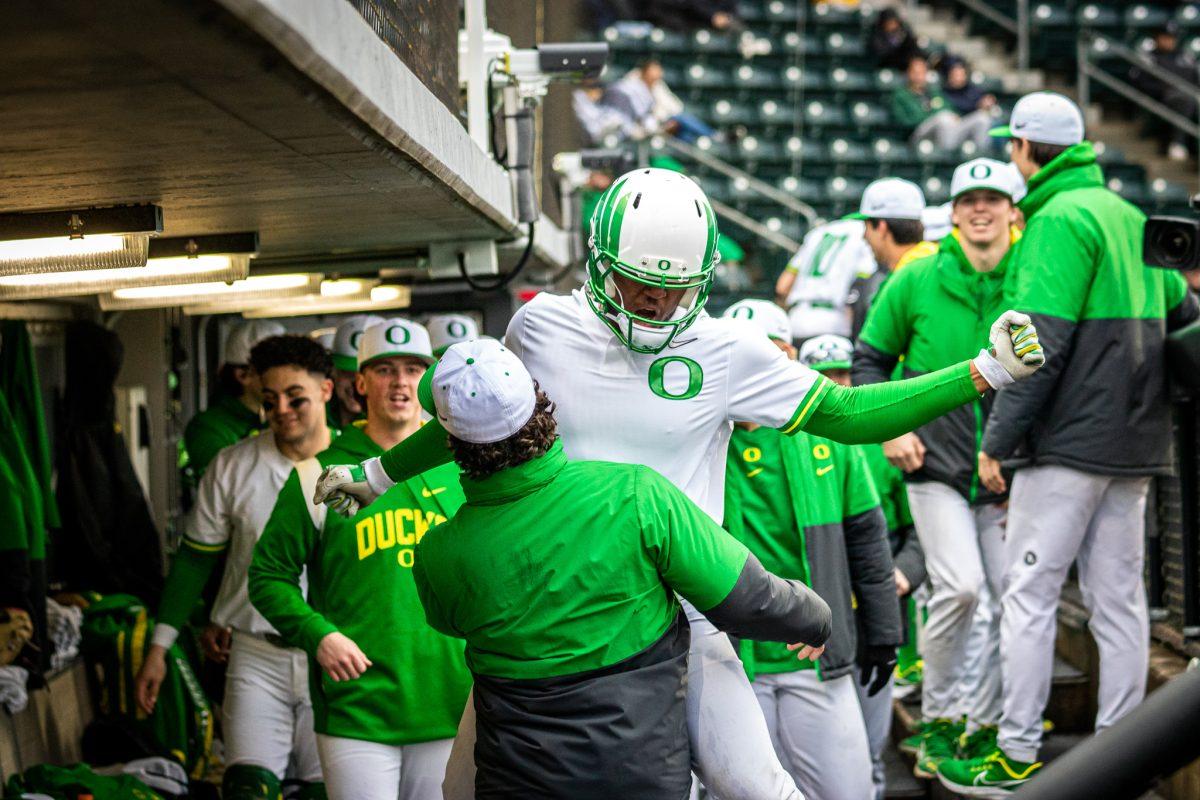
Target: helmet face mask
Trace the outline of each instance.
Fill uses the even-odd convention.
[[[659,353],[697,319],[707,301],[719,256],[716,248],[718,237],[714,214],[701,189],[692,181],[679,173],[658,169],[639,169],[616,180],[602,197],[593,216],[584,292],[591,308],[627,348],[640,353]],[[619,278],[668,291],[683,290],[683,295],[669,319],[661,320],[641,316],[626,306],[615,278]]]

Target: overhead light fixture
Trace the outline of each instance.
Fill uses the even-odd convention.
[[[124,288],[191,283],[199,281],[235,281],[248,277],[250,255],[257,251],[257,233],[241,233],[159,239],[151,240],[148,261],[144,267],[121,268],[0,276],[0,300],[35,299],[110,292]]]
[[[253,276],[230,283],[217,281],[174,285],[163,285],[118,289],[99,297],[101,310],[125,310],[185,306],[201,303],[226,302],[269,298],[281,300],[318,292],[321,278],[320,274],[293,274]]]
[[[286,303],[282,302],[276,297],[253,297],[236,300],[219,299],[214,301],[183,306],[184,313],[192,316],[241,312],[264,306],[294,305],[311,308],[314,304],[350,301],[369,301],[371,290],[379,284],[378,279],[326,279],[321,281],[319,291],[314,293],[287,298]]]
[[[407,286],[385,285],[371,289],[369,297],[356,299],[322,297],[298,298],[271,305],[263,305],[243,310],[242,316],[249,319],[348,313],[376,313],[381,311],[408,308],[411,304],[411,288]]]
[[[41,212],[0,214],[0,276],[67,271],[130,268],[144,266],[148,259],[150,237],[161,233],[163,226],[162,209],[153,204]]]

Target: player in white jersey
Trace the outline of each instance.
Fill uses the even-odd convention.
[[[539,295],[515,314],[504,339],[555,403],[560,433],[568,457],[642,464],[661,472],[718,522],[723,516],[725,453],[734,420],[770,425],[789,433],[802,428],[847,441],[881,441],[978,396],[979,391],[1032,373],[1041,362],[1040,348],[1018,356],[1013,351],[1010,314],[998,321],[993,338],[997,351],[912,383],[876,384],[872,393],[838,387],[787,356],[743,321],[714,319],[703,312],[717,257],[715,218],[703,191],[687,177],[666,170],[640,169],[619,178],[602,197],[593,218],[588,284],[568,296]],[[693,629],[687,704],[694,768],[713,796],[726,800],[797,800],[801,795],[775,755],[760,708],[729,640],[689,607]],[[329,467],[321,477],[315,499],[344,512],[385,492],[400,473],[421,471],[449,459],[445,431],[434,420],[400,447],[360,465]],[[468,704],[447,778],[447,800],[470,796],[460,772],[473,738],[473,708]]]
[[[798,342],[816,335],[831,333],[848,336],[850,332],[850,317],[846,308],[846,298],[855,279],[868,277],[878,270],[875,257],[863,237],[865,222],[853,219],[844,219],[827,223],[808,232],[800,248],[788,263],[778,280],[775,289],[777,301],[789,312],[793,341]]]
[[[307,784],[303,797],[324,797],[322,773],[318,757],[309,694],[307,657],[303,651],[285,646],[274,628],[251,604],[248,594],[248,571],[255,547],[286,480],[298,463],[329,447],[332,432],[326,427],[324,406],[333,393],[333,361],[318,342],[303,336],[273,336],[258,343],[250,353],[250,363],[260,378],[269,430],[221,450],[205,473],[164,590],[151,645],[134,684],[140,706],[149,714],[168,668],[165,658],[223,552],[227,559],[210,620],[231,636],[222,713],[226,765],[221,795],[228,800],[275,800],[291,763],[292,776]]]

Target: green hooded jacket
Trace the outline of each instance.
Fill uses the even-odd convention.
[[[249,410],[237,397],[221,394],[213,397],[206,409],[196,414],[187,424],[184,433],[188,467],[197,484],[210,463],[220,450],[256,433],[264,427],[264,423],[256,412]]]
[[[1027,196],[1018,204],[1028,221],[1024,235],[1014,247],[1005,286],[1005,306],[1032,315],[1048,362],[1029,378],[1000,391],[990,414],[981,448],[990,455],[1017,464],[1058,464],[1094,473],[1121,476],[1163,475],[1171,473],[1171,434],[1164,349],[1165,333],[1193,321],[1198,315],[1196,301],[1179,272],[1146,267],[1141,256],[1145,215],[1106,187],[1090,141],[1070,147],[1029,179]]]

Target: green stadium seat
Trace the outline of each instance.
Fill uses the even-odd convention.
[[[733,149],[727,141],[721,141],[707,137],[700,137],[696,144],[696,148],[716,158],[729,161],[733,154]]]
[[[950,190],[949,181],[940,177],[934,176],[928,178],[923,182],[921,187],[925,197],[926,205],[939,205],[949,200]]]
[[[871,74],[857,69],[844,67],[837,67],[829,73],[831,86],[837,91],[843,93],[869,93],[874,94],[876,91],[875,80]]]
[[[914,155],[912,149],[907,142],[885,138],[878,138],[872,144],[873,157],[882,164],[904,164],[914,161]]]
[[[758,117],[752,106],[742,103],[734,102],[724,98],[713,102],[708,111],[706,118],[711,124],[717,127],[740,124],[746,124],[752,122]]]
[[[1149,199],[1154,204],[1155,208],[1161,211],[1186,208],[1190,200],[1190,194],[1185,186],[1158,178],[1150,182],[1148,188]]]
[[[1181,7],[1175,12],[1174,21],[1182,31],[1200,31],[1200,5],[1194,4],[1189,4]]]
[[[786,159],[784,150],[778,142],[751,136],[745,136],[740,139],[737,145],[737,152],[741,159],[748,163],[780,162]]]
[[[825,41],[826,46],[825,50],[826,54],[844,59],[856,58],[860,59],[866,55],[866,43],[862,36],[858,35],[846,34],[839,32],[830,33]]]
[[[777,23],[796,23],[801,19],[804,13],[804,5],[786,0],[770,0],[766,3],[765,12],[765,19],[770,22]]]
[[[693,33],[690,51],[696,54],[735,55],[740,57],[737,50],[737,42],[735,38],[728,34],[715,33],[711,31],[702,29]]]
[[[877,89],[885,92],[889,92],[898,86],[903,80],[903,76],[891,69],[882,69],[877,72],[875,78],[875,84]]]
[[[1030,38],[1031,60],[1035,63],[1046,68],[1061,69],[1074,64],[1076,33],[1076,18],[1065,5],[1058,3],[1039,3],[1031,9],[1030,20],[1031,33]]]
[[[818,181],[788,175],[777,181],[777,188],[804,202],[809,203],[821,200],[824,193],[824,184]]]
[[[759,107],[759,123],[768,126],[775,126],[792,125],[797,117],[796,107],[788,103],[781,103],[774,100],[764,100]]]
[[[1118,10],[1106,4],[1096,3],[1089,3],[1080,7],[1076,15],[1076,19],[1080,29],[1114,35],[1119,34],[1123,26],[1121,14]]]
[[[856,126],[861,130],[865,131],[872,128],[885,126],[891,122],[891,115],[889,110],[874,102],[857,101],[850,108],[850,116]]]
[[[691,51],[691,44],[690,37],[683,33],[655,28],[650,31],[648,39],[652,50],[658,55],[665,53],[682,53]]]
[[[829,179],[826,183],[825,190],[827,198],[834,204],[856,205],[861,199],[862,194],[866,186],[866,181],[850,179],[840,176]]]
[[[1150,34],[1155,30],[1163,27],[1171,18],[1171,14],[1166,8],[1145,4],[1136,4],[1127,9],[1124,16],[1124,23],[1128,37],[1135,37]]]
[[[1138,206],[1144,206],[1150,199],[1150,193],[1144,181],[1124,180],[1118,177],[1108,177],[1107,182],[1108,188],[1120,195],[1126,200]]]
[[[783,51],[790,55],[802,55],[807,59],[824,55],[824,48],[822,40],[814,34],[801,34],[795,31],[790,31],[783,35]]]
[[[820,140],[798,136],[791,136],[784,143],[784,150],[794,160],[812,163],[825,163],[829,157],[826,144]]]
[[[649,30],[640,31],[622,30],[615,27],[609,27],[603,32],[603,36],[614,56],[629,53],[641,54],[649,51]]]
[[[811,68],[804,68],[792,65],[783,70],[781,74],[783,87],[799,89],[806,91],[816,91],[826,89],[829,85],[828,75],[825,71]]]
[[[709,198],[715,201],[727,204],[734,202],[734,193],[729,181],[720,176],[712,175],[698,176],[698,181]],[[691,177],[697,177],[694,173]]]
[[[762,68],[757,68],[749,64],[742,64],[735,69],[733,73],[734,85],[740,89],[765,89],[776,88],[779,84],[779,77],[776,72]]]
[[[825,27],[856,28],[861,30],[864,25],[864,13],[867,9],[858,9],[827,3],[822,3],[814,8],[809,18],[809,22]]]
[[[687,85],[687,89],[694,95],[701,94],[703,90],[717,88],[725,88],[733,86],[733,78],[728,72],[708,65],[693,63],[686,69],[684,81]]]
[[[1197,36],[1190,39],[1183,45],[1185,52],[1189,53],[1194,58],[1200,59],[1200,36]]]
[[[872,150],[858,140],[844,138],[838,138],[829,143],[828,151],[831,159],[840,164],[859,164],[873,161],[873,155]]]
[[[803,110],[803,119],[806,125],[811,125],[815,127],[845,127],[847,123],[847,115],[844,109],[815,99],[806,104]]]

